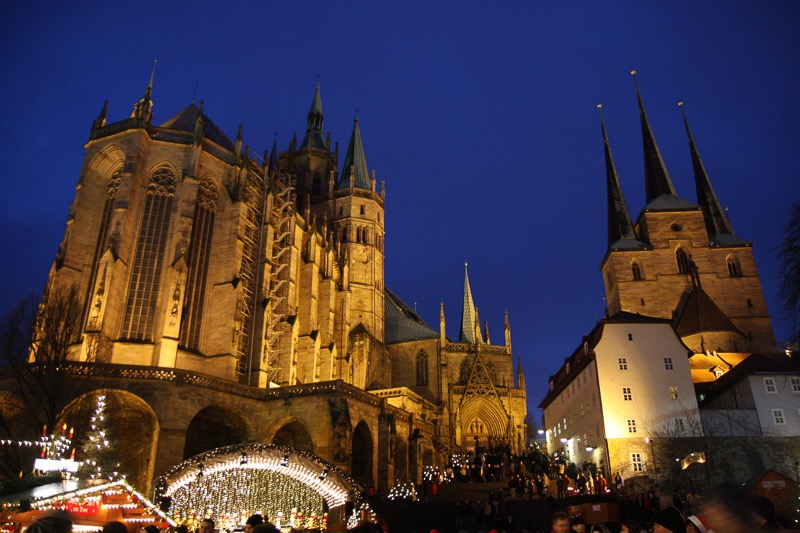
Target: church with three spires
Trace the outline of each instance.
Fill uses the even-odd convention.
[[[129,117],[111,122],[107,104],[93,124],[64,236],[50,273],[47,299],[76,288],[82,301],[81,336],[75,342],[66,371],[78,379],[89,375],[94,389],[103,391],[128,412],[137,412],[141,430],[151,437],[152,446],[132,452],[130,478],[142,489],[174,465],[205,451],[242,442],[273,443],[312,453],[349,472],[357,481],[386,490],[399,481],[421,482],[425,467],[443,467],[451,455],[495,443],[518,453],[525,445],[526,389],[519,358],[515,372],[508,315],[504,324],[504,342],[495,346],[481,329],[465,267],[463,308],[458,340],[447,337],[443,304],[438,331],[431,328],[385,284],[385,187],[367,165],[360,123],[356,117],[343,160],[325,128],[320,85],[316,84],[303,139],[258,155],[244,145],[241,125],[233,142],[194,102],[158,126],[153,119],[152,81]]]

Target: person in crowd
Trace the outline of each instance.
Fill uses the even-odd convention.
[[[264,521],[263,516],[259,514],[254,514],[249,517],[246,521],[245,526],[245,533],[252,533],[253,528],[265,522]]]
[[[273,524],[268,522],[264,522],[253,527],[252,533],[280,533],[280,530]]]
[[[198,533],[215,533],[215,523],[213,519],[207,518],[200,522],[199,526]]]
[[[620,533],[642,533],[643,529],[640,523],[636,520],[632,519],[628,519],[621,523],[621,528]]]
[[[756,532],[763,533],[779,533],[780,527],[776,520],[775,506],[771,500],[764,496],[753,496],[750,501],[753,514],[753,523]]]
[[[58,510],[47,514],[38,519],[25,529],[25,533],[71,533],[73,524],[70,515],[63,511]]]
[[[686,527],[684,518],[678,510],[674,506],[669,506],[653,514],[654,533],[686,533]]]
[[[110,521],[104,525],[102,529],[102,533],[128,533],[127,528],[124,523],[117,521]]]
[[[574,533],[586,533],[586,525],[582,517],[578,516],[571,519],[571,531]]]
[[[687,533],[713,533],[713,530],[709,529],[708,519],[701,515],[692,515],[687,518],[686,523],[686,529]]]
[[[551,518],[551,533],[569,533],[570,527],[570,521],[569,516],[565,513],[560,511],[553,514]]]
[[[723,483],[712,488],[706,496],[702,513],[708,520],[709,528],[718,533],[752,533],[754,529],[752,524],[753,518],[750,500],[746,492],[740,487],[732,483]]]

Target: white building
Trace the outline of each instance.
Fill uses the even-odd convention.
[[[677,335],[669,320],[621,312],[600,322],[550,380],[550,390],[539,406],[544,409],[544,421],[547,432],[548,452],[568,455],[567,460],[581,466],[586,460],[597,464],[606,476],[620,473],[624,478],[653,471],[657,477],[660,459],[653,463],[654,442],[666,439],[701,436],[702,430],[688,361],[690,352]]]

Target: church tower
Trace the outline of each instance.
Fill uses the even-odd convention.
[[[601,265],[609,315],[622,311],[670,319],[684,342],[694,351],[748,352],[757,351],[772,353],[777,349],[750,243],[735,234],[715,194],[684,116],[694,170],[698,199],[696,204],[678,196],[658,146],[637,83],[636,90],[643,139],[646,205],[633,226],[614,164],[602,115],[601,122],[605,154],[608,203],[608,248]]]

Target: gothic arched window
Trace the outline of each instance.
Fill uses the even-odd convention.
[[[638,263],[634,261],[631,265],[632,274],[634,282],[635,281],[641,281],[643,278],[641,269]]]
[[[132,264],[124,318],[121,333],[122,339],[147,340],[152,339],[156,308],[169,231],[175,193],[177,185],[176,175],[172,168],[165,165],[157,168],[152,172],[147,189],[143,216],[138,236]]]
[[[84,320],[88,317],[89,311],[89,306],[93,299],[93,294],[100,260],[105,253],[109,246],[110,226],[113,213],[113,209],[120,183],[122,174],[122,167],[118,167],[112,174],[107,183],[104,199],[103,210],[100,219],[94,253],[90,270],[85,303],[84,308]]]
[[[424,350],[420,350],[416,357],[416,366],[417,386],[424,386],[428,385],[428,353]]]
[[[732,255],[727,257],[726,262],[727,260],[727,266],[730,277],[741,277],[742,273],[739,261],[737,256]]]
[[[193,350],[199,350],[200,336],[205,294],[216,210],[219,195],[213,179],[207,178],[200,184],[197,195],[189,247],[187,253],[188,274],[186,284],[184,310],[180,332],[180,345]]]
[[[676,252],[676,260],[679,272],[685,274],[690,273],[690,261],[688,256],[682,248],[678,248]]]

